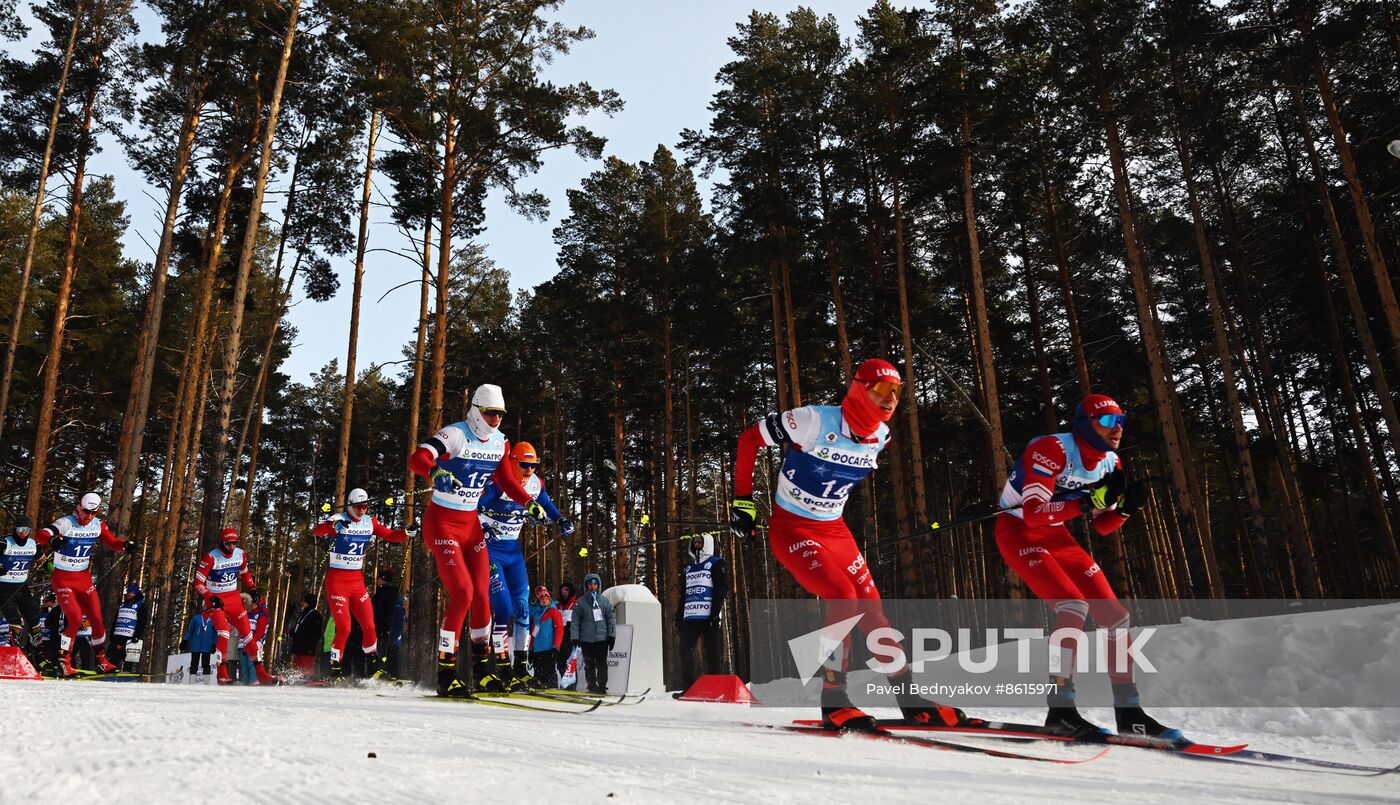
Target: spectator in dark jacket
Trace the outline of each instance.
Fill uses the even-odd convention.
[[[542,585],[535,588],[535,601],[530,610],[531,635],[530,662],[536,683],[543,688],[558,688],[558,680],[555,659],[563,640],[565,630],[562,615],[554,605],[548,589]]]
[[[39,670],[45,674],[53,674],[56,669],[60,645],[59,636],[64,628],[62,611],[53,592],[49,591],[43,597],[40,619],[41,628],[40,633],[41,641]]]
[[[564,630],[563,641],[557,653],[556,660],[556,667],[559,674],[563,674],[566,669],[568,661],[573,649],[573,640],[570,634],[572,608],[576,600],[574,584],[565,579],[559,586],[555,600],[564,622]]]
[[[212,620],[207,615],[200,601],[195,601],[193,612],[180,646],[182,652],[187,651],[191,653],[191,662],[189,672],[192,678],[199,674],[207,675],[211,673],[210,658],[216,646],[217,638],[216,630]]]
[[[309,679],[315,675],[315,659],[322,634],[322,618],[315,606],[317,600],[313,594],[307,593],[302,600],[294,621],[288,624],[290,639],[293,667]]]
[[[587,692],[598,694],[606,693],[608,678],[608,653],[614,646],[616,635],[616,622],[612,605],[601,594],[601,577],[597,574],[591,573],[585,576],[584,588],[573,607],[573,615],[571,619],[571,635],[575,642],[581,645],[587,681]],[[580,673],[580,683],[584,675]]]
[[[399,666],[398,657],[398,646],[393,637],[395,613],[399,605],[399,593],[394,569],[386,564],[377,574],[377,587],[371,602],[375,627],[379,642],[379,652],[383,655],[387,672],[392,677],[397,678]]]

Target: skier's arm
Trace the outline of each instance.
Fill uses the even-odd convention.
[[[1023,520],[1028,526],[1037,527],[1060,525],[1083,513],[1081,500],[1052,500],[1056,482],[1067,466],[1068,460],[1063,447],[1057,438],[1048,436],[1039,438],[1030,444],[1021,458],[1024,481],[1022,510]]]
[[[335,525],[339,518],[335,517],[315,525],[312,530],[312,536],[320,538],[329,538],[334,536],[335,532]]]
[[[519,479],[514,468],[514,463],[504,459],[497,466],[492,476],[492,481],[496,483],[504,493],[517,503],[529,510],[533,508],[534,500],[524,488]],[[510,444],[507,440],[505,447],[505,455],[510,456]]]
[[[500,501],[503,495],[499,485],[493,481],[487,483],[483,490],[482,496],[478,503],[478,510],[483,511],[498,511],[492,506]]]
[[[1108,487],[1107,494],[1115,495],[1115,499],[1108,508],[1094,510],[1091,519],[1093,527],[1098,534],[1106,536],[1121,527],[1128,520],[1130,512],[1123,511],[1125,502],[1123,496],[1125,481],[1122,475],[1123,469],[1121,459],[1114,455],[1114,469],[1101,483]],[[1103,499],[1100,495],[1093,495],[1090,499],[1096,501]],[[1117,484],[1111,483],[1116,480]]]
[[[253,642],[257,643],[263,640],[268,630],[268,625],[269,618],[265,612],[258,620],[258,624],[254,631]]]
[[[760,430],[760,425],[756,424],[746,429],[740,436],[736,453],[736,461],[733,474],[735,485],[735,494],[739,497],[751,497],[753,490],[753,478],[755,465],[759,448],[765,445]]]
[[[465,436],[459,428],[449,425],[441,429],[432,437],[419,445],[409,459],[408,466],[412,472],[424,478],[431,478],[437,469],[436,464],[438,460],[451,458],[462,451],[465,446]]]
[[[373,531],[374,535],[378,538],[391,543],[400,543],[407,539],[408,536],[406,531],[401,529],[390,529],[382,524],[376,518],[371,518]]]
[[[148,619],[148,615],[147,608],[142,601],[138,607],[137,623],[133,637],[134,640],[142,640]]]
[[[543,481],[541,481],[541,489],[539,495],[535,499],[545,511],[549,518],[557,523],[565,519],[561,512],[557,508],[548,495],[547,491],[544,486]]]
[[[125,548],[126,541],[119,538],[108,528],[106,522],[102,521],[100,524],[99,536],[102,542],[110,549],[116,552],[120,552]]]
[[[753,485],[753,476],[758,450],[763,446],[791,447],[800,450],[809,448],[819,425],[820,415],[809,406],[778,413],[770,414],[744,431],[739,438],[734,473],[736,497],[752,497]]]
[[[239,575],[245,586],[245,590],[250,593],[255,593],[257,586],[251,574],[247,559],[247,554],[244,553],[239,571]]]
[[[194,586],[197,592],[207,601],[210,595],[206,587],[207,575],[213,568],[213,556],[207,552],[202,558],[196,570],[194,578]]]

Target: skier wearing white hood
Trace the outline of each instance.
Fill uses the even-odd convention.
[[[442,696],[464,695],[468,692],[457,676],[456,659],[458,637],[470,608],[473,673],[478,684],[491,681],[488,640],[490,632],[489,575],[488,555],[476,508],[488,481],[494,481],[507,496],[526,508],[528,515],[541,520],[545,514],[522,485],[512,462],[504,460],[512,450],[508,439],[497,429],[506,411],[502,391],[497,385],[483,384],[475,389],[465,421],[445,426],[416,449],[409,459],[409,470],[432,481],[433,492],[423,518],[423,532],[426,548],[432,553],[448,600],[440,630],[438,692]]]

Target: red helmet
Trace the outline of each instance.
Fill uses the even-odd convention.
[[[537,464],[538,460],[537,453],[530,443],[522,441],[514,445],[511,454],[512,459],[519,463],[532,464]]]
[[[878,358],[871,358],[862,362],[855,373],[855,380],[869,385],[880,382],[886,382],[902,386],[902,379],[897,368],[889,362]]]

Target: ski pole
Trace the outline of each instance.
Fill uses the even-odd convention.
[[[580,553],[580,556],[595,555],[605,555],[638,548],[644,548],[674,542],[681,542],[699,536],[706,536],[723,534],[723,530],[713,530],[682,535],[678,537],[644,542],[633,543],[623,546],[587,553]],[[766,531],[768,527],[756,525],[755,530]],[[586,551],[586,548],[581,548],[581,551]]]
[[[1024,504],[1020,503],[992,511],[960,518],[946,523],[937,521],[930,523],[930,528],[890,540],[880,542],[877,548],[881,554],[880,563],[887,564],[892,558],[885,554],[885,549],[890,546],[927,536],[943,530],[971,524],[996,517],[1000,515],[1021,509]],[[1079,492],[1095,490],[1106,485],[1108,481],[1106,477],[1093,484],[1073,491]],[[1147,483],[1153,480],[1153,476],[1148,475],[1142,479],[1143,483]]]

